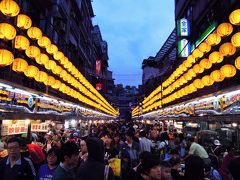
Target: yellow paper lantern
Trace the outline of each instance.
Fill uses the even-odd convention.
[[[25,70],[27,71],[24,71],[24,73],[26,76],[31,78],[37,75],[39,71],[40,70],[36,67],[32,65],[28,66],[29,67]]]
[[[30,17],[24,14],[19,14],[17,17],[17,27],[21,28],[22,29],[26,29],[24,30],[29,29],[32,25],[32,21]]]
[[[205,70],[198,64],[197,64],[193,66],[193,69],[196,74],[200,74]]]
[[[51,45],[46,46],[46,51],[50,54],[52,55],[58,51],[58,47],[56,45],[52,44],[49,44]]]
[[[71,73],[75,76],[73,77],[77,77],[78,69],[77,71],[76,67],[74,67],[72,72]]]
[[[43,72],[44,71],[39,71],[34,77],[36,81],[41,82],[43,82],[47,81],[48,77],[47,73]]]
[[[187,61],[191,64],[195,63],[196,62],[195,58],[191,55],[190,54],[187,58]]]
[[[180,91],[181,95],[183,96],[187,95],[185,91],[184,92],[184,88],[183,87]]]
[[[240,32],[239,32],[235,34],[234,34],[231,39],[231,41],[232,45],[236,47],[240,47]]]
[[[231,13],[229,17],[229,21],[234,25],[240,25],[240,9],[236,9],[238,10],[235,10]]]
[[[230,64],[225,64],[227,65],[222,66],[220,70],[223,75],[228,78],[235,76],[236,72],[236,70],[235,66],[234,66]]]
[[[61,60],[64,56],[64,54],[60,51],[58,51],[54,53],[54,58],[55,60],[59,60],[60,62],[60,58]]]
[[[206,40],[207,44],[209,44],[211,46],[219,44],[221,42],[221,38],[217,33],[213,33],[209,35]]]
[[[28,57],[31,58],[35,59],[35,58],[39,56],[41,52],[39,48],[35,46],[29,46],[26,50],[25,52]]]
[[[51,87],[55,89],[59,89],[59,88],[61,85],[62,84],[61,81],[57,80],[55,80],[55,82]]]
[[[27,61],[21,58],[17,58],[15,59],[14,60],[12,66],[12,70],[16,72],[23,72],[27,70],[28,66],[28,65]]]
[[[214,81],[209,75],[207,75],[202,78],[202,82],[204,86],[209,86],[213,85]]]
[[[188,72],[183,75],[184,79],[186,79],[186,81],[188,81],[192,80],[192,77]]]
[[[0,23],[0,38],[6,40],[13,40],[15,38],[16,34],[16,29],[11,25],[7,23]]]
[[[63,83],[62,82],[59,88],[60,91],[63,92],[65,91],[66,87],[67,86]]]
[[[182,85],[188,82],[187,81],[184,77],[181,77],[180,80],[180,85]]]
[[[211,78],[212,79],[216,82],[222,82],[223,81],[225,77],[224,76],[221,72],[220,70],[213,70],[215,71],[211,72],[210,76]]]
[[[224,56],[229,56],[233,55],[236,51],[236,47],[231,44],[233,43],[225,43],[221,45],[219,49],[220,53]]]
[[[211,46],[205,42],[203,42],[199,45],[198,49],[203,53],[206,53],[210,51],[211,50]]]
[[[46,69],[51,70],[55,69],[55,68],[57,65],[55,61],[51,60],[48,61],[48,62],[44,64],[44,65]]]
[[[69,61],[70,62],[65,65],[67,66],[63,66],[69,71],[72,67],[73,66],[71,62]]]
[[[62,71],[60,74],[60,77],[63,78],[66,76],[67,76],[67,71],[63,70]]]
[[[60,74],[62,70],[62,68],[61,67],[57,65],[53,70],[52,68],[52,72],[55,74],[60,75]]]
[[[51,45],[51,42],[49,38],[45,36],[42,36],[42,37],[37,40],[39,41],[37,41],[39,46],[42,47],[46,48],[47,46]]]
[[[189,68],[188,74],[192,77],[196,77],[196,74],[194,70],[193,69],[192,67],[190,70]]]
[[[229,35],[233,32],[233,28],[231,24],[229,23],[224,23],[220,24],[217,28],[217,34],[222,37],[228,36]]]
[[[74,79],[70,74],[70,77],[67,82],[73,85]]]
[[[240,56],[238,56],[235,60],[235,66],[239,71],[240,69]]]
[[[201,89],[205,86],[204,85],[200,79],[195,79],[193,82],[194,87],[196,87],[197,89]]]
[[[212,52],[209,56],[209,60],[212,64],[217,63],[221,63],[223,60],[223,55],[219,52],[216,51]]]
[[[208,59],[204,58],[206,59],[202,59],[199,64],[202,68],[206,69],[210,69],[212,66],[212,64]]]
[[[69,59],[68,58],[64,56],[64,57],[60,59],[60,63],[63,65],[67,64],[69,61]]]
[[[196,91],[197,91],[197,89],[192,82],[189,86],[189,88],[192,93]]]
[[[187,61],[186,59],[183,63],[183,65],[187,68],[188,68],[192,66],[192,64]]]
[[[48,78],[45,82],[44,80],[44,84],[48,86],[52,86],[55,82],[55,78],[51,76],[48,76]]]
[[[8,16],[13,17],[18,15],[20,11],[20,8],[16,2],[12,0],[2,0],[0,4],[0,10],[4,15]]]
[[[9,65],[13,63],[14,59],[14,55],[9,51],[5,49],[0,49],[0,67],[8,66]]]
[[[66,76],[64,76],[62,77],[64,81],[67,81],[68,82],[71,77],[71,75],[67,73]]]
[[[195,49],[192,54],[194,58],[201,58],[203,55],[203,51],[202,53],[199,49]]]
[[[30,42],[29,41],[26,37],[21,35],[17,35],[14,40],[13,43],[14,41],[13,45],[14,47],[15,48],[19,50],[25,50],[30,46]]]
[[[42,36],[42,32],[39,28],[35,27],[30,27],[27,31],[27,33],[30,38],[34,40],[37,40],[41,38]]]
[[[191,93],[191,91],[189,87],[187,86],[183,88],[183,89],[185,93],[185,95],[187,95]]]
[[[71,88],[67,86],[66,85],[65,93],[69,95]]]
[[[49,59],[49,57],[45,54],[41,53],[40,55],[36,57],[36,62],[39,64],[43,64],[44,65],[48,63]]]

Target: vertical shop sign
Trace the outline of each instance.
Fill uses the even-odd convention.
[[[190,53],[190,42],[189,44],[187,39],[183,39],[179,41],[178,42],[178,53],[180,56],[181,57],[188,57]]]
[[[189,36],[190,34],[190,28],[189,21],[187,19],[183,18],[177,21],[178,35],[179,36]]]
[[[101,60],[97,59],[99,60],[96,60],[96,75],[99,75],[101,71]]]

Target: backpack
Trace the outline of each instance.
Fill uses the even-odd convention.
[[[163,141],[165,145],[160,151],[160,159],[163,160],[168,160],[170,157],[169,153],[170,149],[168,142],[167,144],[166,141]]]

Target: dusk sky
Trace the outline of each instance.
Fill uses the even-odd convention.
[[[155,56],[174,28],[174,0],[93,0],[92,4],[95,16],[93,20],[94,25],[99,25],[103,39],[107,41],[108,45],[109,65],[109,70],[113,71],[113,77],[115,80],[115,84],[132,85],[138,86],[141,82],[142,76],[142,68],[141,70],[142,61],[150,56]]]

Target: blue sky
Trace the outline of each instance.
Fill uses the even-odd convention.
[[[113,77],[115,80],[115,84],[132,85],[138,86],[137,85],[141,84],[142,75],[142,71],[141,67],[143,59],[147,58],[150,56],[155,56],[173,29],[174,27],[174,0],[93,0],[92,4],[95,16],[93,19],[93,23],[99,25],[103,39],[107,41],[108,45],[109,65],[109,70],[113,71]]]

